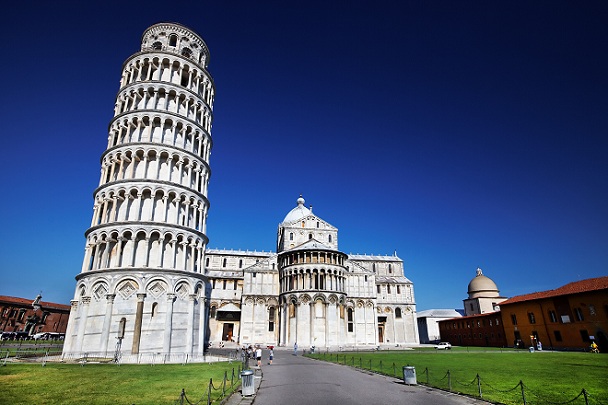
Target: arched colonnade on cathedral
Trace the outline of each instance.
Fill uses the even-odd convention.
[[[300,347],[314,346],[319,347],[333,347],[347,345],[373,345],[377,343],[375,332],[376,328],[375,301],[368,299],[354,299],[348,298],[342,293],[324,293],[320,292],[315,294],[301,293],[292,293],[280,295],[280,314],[281,320],[280,345],[292,346],[297,342]]]

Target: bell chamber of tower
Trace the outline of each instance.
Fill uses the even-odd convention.
[[[207,243],[206,226],[209,203],[207,195],[210,172],[209,160],[212,143],[211,133],[215,87],[208,70],[209,51],[203,39],[193,31],[179,24],[159,23],[148,28],[142,36],[141,49],[124,62],[112,120],[109,125],[107,149],[101,155],[101,176],[94,194],[93,214],[90,228],[86,232],[85,258],[77,282],[64,349],[64,356],[95,353],[102,357],[137,355],[156,352],[169,357],[176,354],[189,356],[202,355],[205,347],[206,314],[204,298],[209,285],[203,266]]]

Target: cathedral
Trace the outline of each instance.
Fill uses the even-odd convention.
[[[175,23],[158,23],[144,30],[140,50],[124,62],[112,120],[109,125],[107,149],[101,155],[101,176],[94,192],[93,216],[87,232],[83,267],[77,276],[64,345],[64,357],[88,356],[134,358],[138,361],[156,361],[141,356],[162,356],[165,362],[201,357],[209,346],[257,344],[279,346],[294,344],[332,349],[418,343],[413,285],[404,275],[403,262],[396,256],[349,255],[338,250],[338,229],[312,212],[301,196],[278,227],[276,253],[209,249],[206,225],[209,208],[208,189],[210,170],[211,135],[215,84],[208,71],[209,51],[203,39],[190,29]]]
[[[338,229],[306,208],[304,199],[299,197],[295,208],[289,211],[278,227],[276,253],[256,253],[241,251],[210,249],[206,251],[205,268],[211,284],[209,323],[211,343],[237,342],[243,344],[285,345],[292,346],[296,343],[302,347],[320,347],[334,349],[342,347],[417,344],[418,340],[413,283],[404,276],[403,260],[395,256],[348,255],[338,250]]]

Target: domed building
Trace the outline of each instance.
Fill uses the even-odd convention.
[[[94,192],[93,216],[86,237],[85,253],[81,270],[77,276],[63,350],[64,359],[91,356],[126,361],[185,361],[203,357],[207,346],[246,344],[315,346],[329,348],[418,343],[413,285],[404,275],[403,261],[396,256],[348,255],[338,250],[338,229],[314,214],[302,197],[278,226],[276,252],[208,249],[207,220],[210,205],[208,192],[215,84],[208,70],[209,50],[203,39],[187,27],[174,23],[157,23],[144,31],[140,50],[124,61],[115,110],[109,126],[107,147],[101,158],[101,176]]]
[[[506,300],[506,297],[501,297],[498,288],[493,280],[483,274],[481,269],[477,268],[475,277],[470,282],[468,286],[468,298],[463,300],[465,313],[466,316],[498,311],[498,304],[501,302]]]
[[[346,254],[338,249],[338,229],[312,212],[312,208],[306,208],[304,199],[301,195],[296,202],[296,207],[290,210],[278,226],[276,252],[254,252],[248,251],[207,249],[205,268],[212,286],[210,302],[209,330],[211,346],[259,344],[263,345],[292,346],[297,342],[300,347],[328,348],[418,344],[418,337],[413,283],[404,276],[403,262],[398,256],[358,255]]]

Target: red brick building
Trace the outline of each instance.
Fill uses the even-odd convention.
[[[41,301],[41,295],[34,300],[15,297],[5,296],[0,296],[0,331],[7,332],[26,332],[29,336],[43,332],[48,332],[65,333],[71,306],[66,305]]]
[[[599,345],[601,351],[608,351],[608,276],[583,280],[570,283],[556,289],[517,296],[500,303],[504,329],[509,342],[521,341],[525,346],[536,345],[539,340],[544,347],[566,350],[575,349],[588,349],[593,339]]]
[[[442,341],[446,341],[457,346],[503,347],[507,346],[503,324],[500,312],[486,313],[439,321],[439,329]]]

